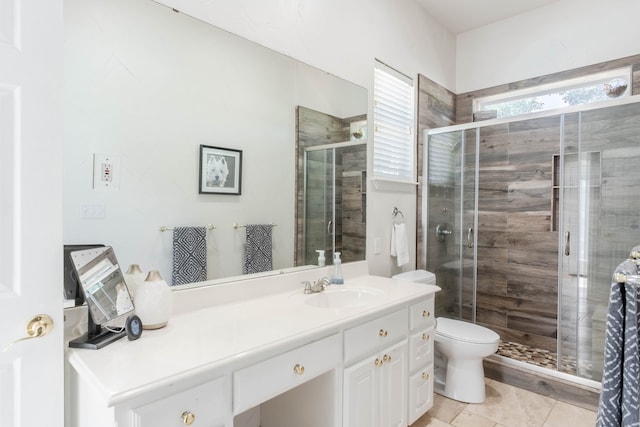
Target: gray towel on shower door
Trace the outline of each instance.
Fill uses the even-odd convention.
[[[206,227],[175,227],[173,234],[173,258],[172,281],[172,286],[183,284],[203,281],[207,279],[207,249],[206,240],[207,232]]]
[[[605,339],[604,369],[600,399],[596,423],[596,427],[619,427],[640,426],[640,376],[639,331],[640,311],[638,306],[640,297],[639,286],[628,281],[624,283],[612,282],[610,296]],[[614,273],[621,273],[627,276],[639,274],[638,266],[629,259],[618,265]]]
[[[245,258],[243,273],[248,274],[272,270],[272,231],[273,225],[269,224],[255,224],[251,225],[246,225],[246,235]]]

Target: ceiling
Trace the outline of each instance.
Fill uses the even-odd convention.
[[[503,19],[523,13],[560,0],[415,0],[426,9],[429,14],[453,33],[456,34],[471,30]]]

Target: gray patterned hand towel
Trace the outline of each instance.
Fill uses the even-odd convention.
[[[207,279],[207,262],[206,227],[175,227],[173,234],[173,257],[172,286],[188,283],[203,281]]]
[[[251,225],[246,225],[246,235],[245,260],[243,272],[247,274],[272,270],[272,231],[273,225],[269,224],[255,224]]]
[[[600,399],[596,423],[596,427],[622,427],[639,426],[640,396],[639,392],[640,384],[639,324],[640,314],[638,307],[640,296],[640,286],[635,279],[629,277],[639,275],[638,266],[629,259],[618,265],[615,272],[627,275],[627,283],[612,283],[609,304],[605,340],[604,369]]]

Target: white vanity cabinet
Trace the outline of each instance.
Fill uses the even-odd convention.
[[[174,315],[166,328],[147,332],[137,341],[120,340],[100,350],[69,349],[68,355],[66,427],[176,427],[180,426],[229,427],[253,426],[256,419],[250,414],[257,413],[262,427],[406,427],[432,406],[434,321],[433,314],[433,295],[440,289],[435,286],[408,282],[400,284],[391,279],[363,274],[352,277],[337,292],[350,289],[371,289],[374,296],[366,305],[326,307],[309,304],[316,295],[304,295],[297,279],[283,291],[265,294],[259,297],[224,303]],[[187,298],[193,302],[212,291],[210,298],[216,300],[238,291],[204,287]],[[246,283],[246,290],[263,292],[266,278]],[[272,283],[280,285],[281,278],[275,276]]]
[[[343,415],[343,427],[403,427],[407,425],[408,355],[408,309],[405,308],[357,326],[345,331],[345,364],[343,384],[344,390]]]
[[[434,305],[434,296],[433,295],[411,306],[409,310],[410,315],[409,360],[409,390],[408,413],[408,424],[412,424],[433,406],[433,373],[435,326]]]

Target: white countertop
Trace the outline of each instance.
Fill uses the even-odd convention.
[[[377,294],[365,304],[356,307],[336,308],[313,307],[305,301],[314,295],[305,295],[297,277],[288,289],[270,294],[174,314],[166,327],[156,330],[145,330],[139,340],[131,341],[124,338],[99,350],[69,349],[69,362],[84,380],[95,386],[104,396],[106,405],[110,406],[154,389],[188,379],[210,377],[231,371],[326,336],[388,312],[401,305],[436,292],[439,287],[367,275],[347,278],[344,285],[333,285],[328,289],[365,288],[372,290]],[[289,280],[284,276],[278,280]]]

